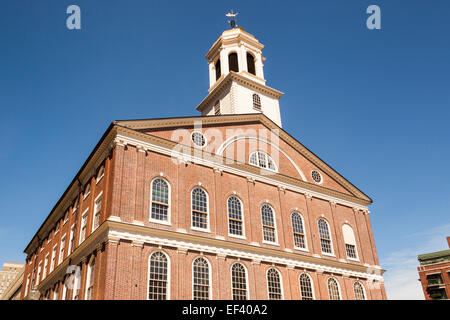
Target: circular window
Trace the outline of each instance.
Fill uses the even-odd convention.
[[[322,182],[322,178],[321,174],[317,171],[316,170],[312,170],[311,172],[311,176],[313,180],[317,183],[321,183]]]
[[[201,132],[193,132],[191,138],[193,142],[196,146],[203,147],[206,145],[206,140],[204,136]]]

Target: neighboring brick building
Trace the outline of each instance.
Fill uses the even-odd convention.
[[[447,241],[449,249],[447,250],[419,255],[418,258],[420,265],[418,268],[419,274],[425,297],[428,300],[436,300],[449,299],[450,296],[450,237],[447,237]]]
[[[0,299],[3,299],[3,297],[9,290],[10,285],[14,282],[16,282],[17,278],[23,275],[24,264],[22,263],[17,263],[7,262],[9,263],[4,263],[2,268],[0,271]]]
[[[26,248],[27,259],[22,297],[26,299],[292,299],[386,299],[385,291],[367,207],[373,201],[281,128],[281,119],[278,100],[282,93],[265,85],[263,70],[262,44],[240,27],[223,32],[208,53],[210,80],[209,94],[197,108],[203,116],[194,117],[116,121],[111,124],[82,167]],[[80,266],[80,278],[68,277],[68,266]],[[71,290],[72,280],[80,290]],[[76,268],[70,267],[69,272],[77,272]]]
[[[10,263],[9,269],[14,270],[8,282],[8,286],[2,289],[2,293],[0,295],[0,300],[19,300],[20,298],[23,280],[24,268],[24,264],[20,263],[14,263],[11,265]],[[3,277],[0,273],[0,279]],[[4,267],[5,270],[5,264]]]

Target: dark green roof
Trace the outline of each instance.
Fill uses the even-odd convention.
[[[418,255],[418,259],[421,265],[426,264],[436,263],[450,261],[450,249],[431,253],[430,253]]]

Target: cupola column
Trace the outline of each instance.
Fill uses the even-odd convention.
[[[221,50],[220,53],[221,69],[222,75],[226,75],[229,73],[228,56],[228,51],[226,50]]]
[[[247,52],[245,47],[242,43],[239,47],[239,57],[240,71],[248,71],[247,64],[247,58],[246,56]]]
[[[262,79],[264,79],[263,66],[264,66],[263,64],[261,52],[260,54],[259,51],[256,55],[255,64],[256,72],[256,76]]]
[[[211,61],[209,64],[209,74],[210,88],[216,81],[216,72],[214,64],[214,61]]]

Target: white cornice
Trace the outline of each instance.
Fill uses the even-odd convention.
[[[155,244],[155,245],[171,247],[183,252],[190,250],[215,254],[219,256],[230,256],[243,259],[248,259],[252,261],[258,261],[285,265],[316,270],[320,272],[327,272],[335,274],[345,274],[356,277],[380,281],[383,281],[383,276],[369,271],[365,272],[356,271],[351,269],[335,267],[326,264],[326,259],[323,264],[304,261],[300,257],[297,259],[292,259],[281,257],[275,255],[264,255],[247,251],[231,249],[224,247],[219,247],[207,244],[176,240],[177,239],[163,238],[138,232],[124,231],[114,227],[109,229],[108,236],[115,239],[119,238],[124,240]],[[372,266],[371,269],[379,269],[379,266]]]

